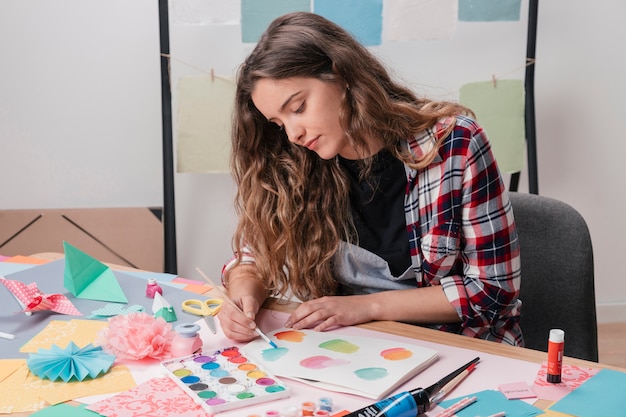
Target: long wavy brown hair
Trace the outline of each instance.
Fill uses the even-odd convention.
[[[280,17],[273,21],[238,71],[233,127],[231,168],[237,187],[235,208],[240,218],[233,237],[233,250],[241,256],[244,245],[253,252],[260,279],[273,294],[284,295],[289,291],[302,300],[333,294],[337,285],[332,273],[332,259],[342,240],[351,241],[355,239],[349,205],[349,184],[336,159],[324,160],[312,151],[290,143],[284,131],[265,119],[252,102],[251,95],[258,79],[284,79],[292,77],[311,77],[331,83],[346,85],[340,117],[341,124],[356,150],[367,156],[371,145],[368,138],[374,138],[403,162],[416,169],[423,168],[434,159],[439,146],[420,159],[415,159],[404,145],[406,139],[431,127],[441,118],[469,112],[466,108],[451,102],[438,102],[418,97],[407,88],[393,81],[382,63],[343,29],[329,20],[313,13],[295,12]],[[363,173],[369,172],[371,157],[363,157]]]

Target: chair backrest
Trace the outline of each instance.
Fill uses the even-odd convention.
[[[598,362],[597,330],[592,243],[587,225],[583,218],[574,208],[563,202],[539,195],[514,192],[509,193],[519,237],[521,256],[521,282],[520,299],[522,300],[521,325],[527,347],[536,350],[547,351],[547,342],[550,328],[559,328],[565,331],[564,355]]]

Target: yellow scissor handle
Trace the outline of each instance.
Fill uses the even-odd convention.
[[[208,299],[203,301],[196,299],[188,299],[190,300],[185,300],[182,304],[183,311],[196,315],[203,316],[211,316],[216,315],[220,308],[222,304],[222,300],[218,299]]]

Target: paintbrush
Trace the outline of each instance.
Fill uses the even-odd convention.
[[[200,268],[196,267],[197,272],[198,271],[205,281],[212,285],[214,289],[218,292],[223,299],[243,314],[244,314],[242,310],[230,298],[230,297],[225,294],[220,287],[215,284]],[[257,325],[254,330],[268,343],[274,348],[278,348],[275,342],[274,342],[266,335],[260,330]]]

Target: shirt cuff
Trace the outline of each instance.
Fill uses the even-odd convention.
[[[226,276],[231,269],[237,265],[248,264],[254,264],[255,260],[253,256],[244,252],[240,262],[237,255],[233,256],[223,267],[221,273],[221,280],[223,287],[227,288],[228,281]]]

